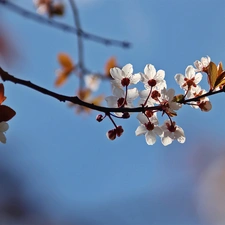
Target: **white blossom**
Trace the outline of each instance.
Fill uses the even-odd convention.
[[[175,110],[176,111],[182,107],[182,105],[174,101],[175,90],[173,89],[168,89],[168,90],[164,88],[161,92],[160,103],[163,107],[164,105],[164,111],[169,114],[176,114]]]
[[[192,65],[190,65],[186,68],[185,72],[185,76],[181,74],[176,74],[175,77],[176,82],[177,82],[179,86],[180,84],[180,88],[186,90],[186,91],[191,89],[195,89],[196,88],[198,83],[202,80],[202,74],[200,73],[195,74],[197,73]]]
[[[162,131],[163,129],[163,134],[161,136],[161,141],[164,146],[166,146],[172,143],[172,141],[176,140],[180,143],[184,143],[186,139],[184,133],[183,129],[181,127],[177,126],[175,122],[172,123],[172,125],[170,120],[166,120],[162,126],[161,127]]]
[[[147,89],[152,88],[159,90],[160,90],[167,87],[166,82],[164,79],[165,77],[165,72],[164,70],[160,70],[156,71],[155,67],[151,64],[147,64],[144,69],[144,73],[140,73],[141,77],[141,81],[144,83],[144,87]]]
[[[148,145],[153,145],[156,141],[157,134],[159,136],[163,134],[162,130],[158,125],[158,120],[156,116],[157,115],[150,116],[152,117],[147,117],[145,114],[141,113],[140,112],[137,116],[138,121],[139,119],[140,124],[137,128],[135,132],[136,136],[143,135],[145,135],[145,138]]]
[[[211,61],[211,59],[208,55],[207,57],[203,57],[202,56],[201,61],[197,60],[194,62],[194,64],[196,68],[196,72],[200,72],[200,71],[204,72],[208,66]]]
[[[212,108],[211,102],[210,102],[208,97],[203,97],[199,99],[199,101],[195,102],[197,101],[190,102],[191,106],[192,107],[196,109],[200,108],[203,111],[207,112],[211,110]],[[194,91],[192,91],[188,92],[187,97],[189,99],[197,97],[202,95],[206,93],[207,93],[207,91],[203,89],[200,88],[200,86],[197,86]]]
[[[127,95],[126,95],[126,91],[123,90],[115,87],[113,87],[113,96],[109,96],[105,98],[106,101],[108,105],[108,107],[114,108],[127,107],[132,108],[134,107],[133,102],[138,96],[138,92],[137,88],[128,89],[127,91]],[[118,116],[122,116],[123,114],[124,113],[118,112],[114,113]],[[126,100],[125,98],[126,97]]]
[[[149,97],[150,90],[149,89],[145,90],[139,91],[139,95],[140,99],[138,104],[141,105],[146,104],[143,106],[150,106],[148,107],[153,106],[155,105],[153,104],[157,102],[152,98],[151,97],[150,95]]]
[[[122,69],[115,67],[110,69],[110,73],[112,77],[114,80],[111,81],[112,85],[118,88],[128,87],[129,85],[138,83],[140,80],[140,74],[134,74],[133,76],[133,66],[130,64],[126,64]]]

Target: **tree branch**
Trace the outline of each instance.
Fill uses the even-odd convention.
[[[9,9],[14,12],[22,16],[30,19],[37,22],[62,30],[66,32],[73,33],[77,35],[77,36],[81,36],[86,39],[106,45],[111,45],[118,46],[124,48],[129,48],[131,47],[131,43],[124,41],[122,41],[111,39],[106,38],[83,31],[63,23],[55,21],[51,19],[49,19],[35,13],[29,11],[7,0],[0,0],[0,4],[1,4]]]
[[[73,103],[73,104],[83,106],[97,111],[102,112],[107,114],[111,112],[144,112],[147,110],[154,110],[163,111],[161,105],[157,106],[147,107],[125,108],[127,107],[121,108],[111,108],[95,105],[91,103],[85,102],[76,96],[69,96],[63,95],[56,93],[37,85],[32,83],[32,82],[17,78],[5,71],[0,67],[0,76],[4,82],[9,81],[13,83],[22,85],[37,91],[41,93],[52,97],[58,100],[64,102],[68,102],[66,101]],[[205,94],[202,95],[194,98],[179,101],[180,104],[185,104],[194,101],[198,102],[201,98],[217,94],[223,92],[225,92],[225,85],[221,90],[215,91],[214,92],[210,91]]]
[[[160,110],[160,107],[155,106],[153,107],[148,107],[142,108],[144,107],[130,108],[109,108],[101,106],[93,105],[95,104],[85,102],[76,96],[68,96],[59,94],[51,91],[32,83],[32,82],[17,78],[11,75],[5,71],[0,67],[0,76],[4,82],[9,81],[13,83],[22,85],[37,91],[41,93],[52,97],[55,98],[60,101],[65,102],[67,101],[77,105],[83,106],[91,109],[94,110],[106,113],[115,112],[141,112],[149,109],[150,110],[156,110],[156,109]]]

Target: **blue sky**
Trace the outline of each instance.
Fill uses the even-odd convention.
[[[7,102],[18,114],[9,122],[10,128],[7,132],[7,144],[0,146],[1,159],[7,162],[10,167],[23,177],[26,195],[52,217],[60,219],[79,215],[99,224],[162,224],[182,224],[197,225],[204,224],[197,213],[188,211],[190,204],[197,208],[197,204],[193,196],[197,188],[198,166],[191,164],[196,155],[204,156],[204,147],[208,151],[222,151],[224,123],[222,116],[225,110],[223,95],[213,96],[211,100],[213,107],[212,112],[204,113],[186,106],[180,110],[176,121],[184,129],[187,139],[185,144],[174,143],[166,148],[158,140],[154,146],[147,146],[143,136],[137,138],[134,133],[138,125],[136,115],[125,121],[117,121],[123,125],[125,131],[122,137],[112,142],[107,139],[104,133],[113,127],[109,121],[96,122],[95,117],[98,113],[93,111],[91,116],[77,115],[63,103],[22,86],[4,82]],[[132,49],[123,49],[116,47],[108,47],[85,39],[85,65],[94,71],[103,71],[105,61],[112,55],[116,56],[120,65],[133,64],[135,72],[142,72],[147,63],[153,64],[156,68],[165,70],[168,87],[174,88],[177,93],[182,93],[174,79],[176,73],[184,73],[186,67],[203,56],[209,55],[215,63],[225,62],[224,40],[225,28],[225,2],[217,0],[172,0],[168,1],[164,0],[93,0],[77,1],[83,29],[88,32],[115,39],[131,41]],[[72,78],[60,89],[54,88],[55,72],[59,67],[56,54],[63,52],[70,54],[76,63],[77,51],[76,36],[29,20],[14,13],[0,5],[1,18],[17,47],[19,53],[18,62],[12,66],[2,65],[10,73],[20,78],[29,80],[48,89],[67,95],[74,95],[77,85],[77,78]],[[21,0],[16,3],[30,10],[35,11],[31,0]],[[109,83],[102,83],[99,91],[107,96],[111,94]],[[63,22],[73,25],[72,15],[68,7]],[[183,208],[179,218],[172,212]],[[160,202],[153,214],[147,214],[153,210],[155,202]],[[207,89],[207,83],[205,78],[200,84]],[[167,212],[167,197],[169,202],[170,213]],[[181,198],[176,205],[176,196]],[[182,200],[182,195],[191,197]],[[106,215],[101,218],[101,211]],[[144,215],[139,212],[140,208]]]

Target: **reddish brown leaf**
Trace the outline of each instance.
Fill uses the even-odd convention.
[[[7,121],[8,121],[14,117],[16,113],[14,110],[9,107],[5,105],[0,105],[0,122]]]
[[[0,84],[0,104],[2,104],[2,101],[3,103],[6,98],[4,95],[4,86],[1,82]]]

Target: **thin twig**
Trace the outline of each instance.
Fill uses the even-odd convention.
[[[27,10],[7,0],[0,0],[0,4],[1,4],[16,13],[22,16],[30,19],[37,22],[62,30],[66,32],[73,33],[77,35],[77,36],[81,36],[86,39],[106,45],[111,45],[118,46],[124,48],[130,48],[132,44],[126,41],[122,41],[111,39],[106,38],[96,35],[86,32],[82,30],[79,31],[78,29],[72,26],[59,22],[52,20]]]

